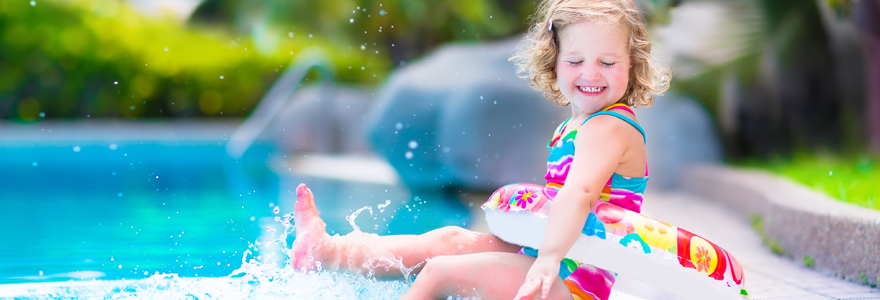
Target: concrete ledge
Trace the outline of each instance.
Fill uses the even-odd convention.
[[[689,166],[683,173],[683,188],[703,200],[719,202],[745,218],[755,214],[762,218],[764,233],[768,240],[778,242],[784,250],[784,254],[802,263],[805,256],[814,259],[816,269],[834,274],[852,281],[870,285],[880,285],[880,212],[862,208],[838,201],[793,182],[758,171],[733,169],[720,166]]]

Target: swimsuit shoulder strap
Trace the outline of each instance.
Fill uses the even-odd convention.
[[[547,148],[550,149],[555,143],[555,142],[561,138],[562,133],[564,133],[566,126],[567,128],[568,123],[571,119],[571,116],[558,126],[553,136],[549,142],[548,141]]]
[[[609,107],[601,111],[595,113],[589,116],[584,122],[585,123],[595,116],[602,115],[610,115],[618,118],[630,124],[636,128],[641,133],[643,137],[643,141],[647,142],[646,141],[645,133],[642,127],[637,123],[628,117],[619,113],[610,110],[620,106],[617,105],[623,105],[628,111],[633,112],[629,108],[622,104],[617,104]]]
[[[633,115],[635,115],[634,111],[628,106],[624,104],[618,103],[605,108],[603,111],[609,111],[615,109],[623,110]]]

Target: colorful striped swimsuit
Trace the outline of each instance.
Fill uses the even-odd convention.
[[[526,183],[511,184],[500,188],[494,192],[484,207],[505,210],[528,210],[545,214],[549,214],[549,205],[544,205],[549,201],[553,201],[558,191],[564,184],[575,153],[574,142],[579,126],[564,136],[565,129],[571,119],[570,118],[558,127],[548,145],[550,153],[548,157],[546,179],[548,183],[544,186]],[[607,300],[616,276],[613,272],[565,258],[560,264],[560,275],[576,300]],[[648,179],[647,169],[644,177],[625,177],[614,173],[604,187],[599,199],[638,213],[642,203],[642,198]],[[634,114],[628,106],[621,104],[615,104],[589,116],[583,123],[598,115],[611,115],[629,123],[641,132],[644,140],[644,130],[635,122],[626,116],[610,110],[621,109]],[[537,257],[537,250],[530,248],[523,248],[519,253]]]

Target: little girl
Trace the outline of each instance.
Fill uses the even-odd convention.
[[[607,299],[614,281],[614,273],[563,258],[577,238],[598,199],[639,213],[648,177],[644,133],[630,107],[651,106],[655,94],[662,93],[668,86],[668,72],[653,61],[645,27],[638,9],[631,0],[546,0],[541,3],[535,21],[512,60],[516,63],[518,73],[549,100],[571,107],[572,117],[561,124],[548,144],[550,150],[546,186],[515,184],[500,188],[483,209],[492,209],[507,205],[550,206],[548,224],[539,252],[504,242],[491,234],[470,231],[459,227],[446,227],[417,236],[387,236],[365,235],[329,236],[315,207],[312,192],[301,184],[297,189],[298,200],[295,206],[296,239],[290,252],[290,264],[297,269],[327,268],[374,272],[377,277],[398,276],[412,268],[418,275],[404,299],[445,298],[449,295],[476,296],[491,299],[531,299],[539,295],[543,299]]]

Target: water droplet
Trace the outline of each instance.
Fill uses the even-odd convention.
[[[121,192],[117,194],[118,197],[122,197],[123,196],[123,192],[122,194]]]
[[[44,112],[40,112],[39,115],[40,118],[45,118],[45,114]]]
[[[278,206],[274,207],[273,212],[275,214],[279,214],[280,212],[280,207],[276,207]]]
[[[482,96],[480,96],[480,99],[482,100],[485,98]]]
[[[114,85],[118,85],[118,81],[114,81]]]
[[[135,110],[135,106],[133,105],[131,106],[130,107],[131,110]]]
[[[313,37],[313,34],[309,34],[308,37],[311,38]]]
[[[116,150],[118,148],[117,144],[110,144],[109,149],[114,150]]]
[[[39,272],[40,277],[41,276],[43,276],[43,272],[41,269]]]
[[[225,78],[223,77],[225,76],[221,75],[220,74],[219,79],[223,80]]]
[[[81,147],[79,146],[74,146],[73,149],[74,152],[79,152],[81,151]]]
[[[493,101],[493,104],[497,105],[497,101]]]
[[[419,146],[418,145],[417,141],[413,140],[411,140],[410,142],[409,140],[408,147],[411,149],[415,149]]]
[[[293,32],[289,32],[288,35],[289,38],[293,38],[294,37],[294,33]]]
[[[361,50],[365,50],[365,45],[361,45],[360,48]]]
[[[407,151],[405,154],[405,158],[407,159],[411,159],[413,158],[413,154],[412,151]]]
[[[380,16],[384,16],[386,13],[387,12],[383,9],[384,10],[380,10],[379,13]]]
[[[491,20],[493,17],[493,15],[488,16],[490,17]]]
[[[829,176],[832,176],[833,174],[833,172],[829,170]]]
[[[168,47],[164,47],[164,51],[167,52],[169,51],[169,48]]]
[[[34,0],[30,1],[30,4],[32,7],[36,5],[36,1],[32,1]]]
[[[122,267],[121,263],[119,266],[118,264],[118,268],[121,269]]]
[[[395,126],[395,128],[399,130],[403,128],[403,124],[401,122],[397,122]]]
[[[349,21],[351,22],[349,23],[353,23],[354,21],[354,20],[352,17]]]
[[[252,216],[248,219],[251,221],[255,221],[255,217],[253,216]]]

